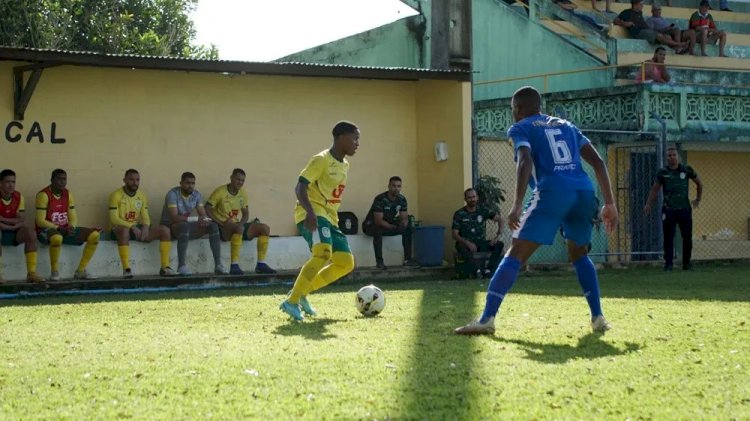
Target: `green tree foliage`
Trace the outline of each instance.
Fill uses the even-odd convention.
[[[479,205],[493,212],[498,213],[500,210],[500,202],[505,201],[505,191],[501,186],[501,182],[498,178],[487,175],[479,177],[475,186],[475,190],[477,191]]]
[[[190,44],[196,33],[189,15],[195,9],[198,0],[0,0],[0,45],[82,51],[160,56],[174,56],[207,59],[218,59],[218,50],[214,45],[204,46]]]

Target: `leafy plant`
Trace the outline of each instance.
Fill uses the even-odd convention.
[[[499,213],[500,209],[500,202],[505,202],[505,191],[501,186],[501,181],[497,178],[489,175],[485,175],[478,178],[475,188],[478,195],[478,205],[487,209],[495,213]]]

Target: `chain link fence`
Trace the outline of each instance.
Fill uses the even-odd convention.
[[[600,262],[622,262],[661,261],[663,257],[663,242],[661,204],[661,193],[649,214],[644,214],[643,209],[658,169],[665,165],[663,158],[666,144],[662,142],[662,133],[652,133],[598,130],[583,130],[607,164],[620,216],[618,227],[611,235],[607,235],[602,224],[595,220],[590,252],[593,260]],[[743,183],[750,178],[750,144],[734,143],[728,144],[684,142],[668,146],[677,146],[683,163],[693,167],[704,184],[703,200],[698,208],[693,210],[693,260],[750,259],[750,188],[746,188]],[[477,143],[477,176],[494,176],[500,180],[508,199],[500,204],[504,217],[510,209],[515,183],[516,168],[513,159],[513,148],[505,138],[478,138]],[[564,239],[558,234],[553,245],[540,248],[531,259],[530,264],[567,262],[567,252]],[[681,238],[678,228],[675,238],[675,262],[679,262],[682,254]],[[510,245],[511,233],[505,226],[501,237],[506,244]],[[690,182],[690,199],[697,197],[695,184]],[[493,224],[488,224],[488,236],[495,235]],[[596,184],[592,169],[585,163],[585,168]],[[601,192],[597,191],[597,196],[601,199]]]

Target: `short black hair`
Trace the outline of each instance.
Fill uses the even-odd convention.
[[[636,4],[641,3],[644,1],[642,0],[631,0],[631,6]]]
[[[232,170],[231,177],[233,177],[238,174],[240,174],[244,176],[246,176],[246,174],[244,170],[240,168],[236,168]]]
[[[402,179],[398,176],[391,176],[389,180],[389,186],[391,182],[396,181],[402,182]]]
[[[666,52],[666,49],[662,46],[660,46],[655,49],[655,54],[660,52],[661,51],[662,51]]]
[[[464,197],[466,197],[466,196],[469,192],[474,191],[476,192],[476,189],[472,187],[471,188],[467,188],[464,192]]]
[[[669,146],[666,148],[666,152],[667,151],[673,150],[677,152],[678,150],[678,148],[676,146],[672,145],[673,146]]]
[[[181,176],[181,181],[183,181],[186,179],[190,178],[194,179],[196,178],[194,174],[193,173],[188,171],[189,172],[183,172]]]
[[[138,174],[140,173],[136,170],[131,168],[131,169],[126,170],[124,177],[127,178],[129,175],[134,174]]]
[[[13,170],[9,169],[5,169],[1,171],[0,172],[0,181],[4,180],[6,177],[11,176],[16,176],[16,174]]]
[[[358,131],[358,127],[355,124],[348,121],[339,121],[334,127],[332,131],[333,138],[336,138],[341,135],[349,133],[355,133]]]
[[[511,100],[520,106],[524,109],[528,111],[533,111],[537,112],[541,110],[541,95],[534,87],[530,86],[524,86],[515,91]]]
[[[53,180],[59,175],[67,175],[66,171],[58,168],[58,169],[53,170],[51,174],[51,180]]]

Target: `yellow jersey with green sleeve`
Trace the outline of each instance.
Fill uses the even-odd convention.
[[[313,156],[299,175],[299,181],[307,184],[308,197],[316,216],[323,217],[331,222],[333,226],[338,226],[338,211],[346,184],[349,162],[344,158],[342,162],[333,157],[328,149]],[[295,224],[304,221],[306,214],[305,209],[297,202],[295,209]]]
[[[151,223],[148,208],[148,202],[145,193],[140,189],[132,196],[126,193],[123,187],[116,190],[109,196],[110,229],[114,226],[124,226],[129,228],[137,224],[148,225]]]
[[[249,198],[247,192],[242,188],[235,194],[230,193],[228,189],[228,185],[224,185],[215,189],[205,204],[211,207],[214,215],[219,219],[221,223],[228,221],[235,223],[239,222],[242,217],[242,209],[249,207]]]

